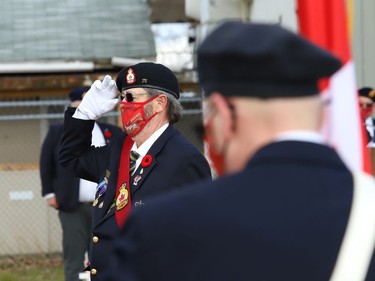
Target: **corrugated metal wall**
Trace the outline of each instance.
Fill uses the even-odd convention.
[[[149,10],[146,1],[134,0],[113,0],[109,1],[93,0],[82,0],[78,1],[72,0],[14,0],[1,2],[0,17],[0,62],[19,62],[45,60],[73,60],[110,58],[115,56],[124,57],[147,57],[156,55],[149,19]]]

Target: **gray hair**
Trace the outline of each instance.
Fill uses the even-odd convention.
[[[166,95],[168,100],[167,109],[167,115],[170,123],[173,124],[177,122],[182,118],[183,112],[183,108],[180,102],[176,98],[175,96],[167,92],[152,88],[144,88],[148,93],[150,97],[153,97],[162,94]]]

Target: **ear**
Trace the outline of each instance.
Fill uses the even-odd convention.
[[[207,106],[204,113],[204,121],[206,133],[206,137],[210,140],[210,145],[213,150],[219,153],[224,150],[226,145],[233,135],[233,123],[231,109],[227,101],[220,93],[216,92],[211,94],[207,101]]]
[[[158,113],[164,110],[166,107],[168,103],[168,97],[167,99],[166,95],[162,94],[158,96],[155,100],[156,105],[155,107],[155,111]]]
[[[222,136],[221,136],[224,140],[231,137],[233,134],[234,122],[232,114],[232,110],[229,104],[227,99],[221,94],[217,92],[213,92],[211,96],[212,102],[215,107],[217,111],[217,122],[220,124],[217,124],[221,129]]]

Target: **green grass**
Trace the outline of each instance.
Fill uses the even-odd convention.
[[[60,253],[55,255],[32,255],[12,257],[4,257],[0,258],[0,281],[64,281],[63,264],[62,259]]]

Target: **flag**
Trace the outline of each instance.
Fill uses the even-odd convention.
[[[369,151],[366,146],[365,128],[362,124],[359,112],[357,88],[355,78],[354,64],[351,55],[349,40],[349,28],[345,0],[297,0],[297,15],[300,34],[312,42],[329,51],[341,59],[343,64],[342,68],[329,79],[321,81],[320,86],[321,93],[327,104],[324,123],[322,131],[327,141],[334,147],[348,167],[353,171],[365,171],[371,174],[371,165]]]

